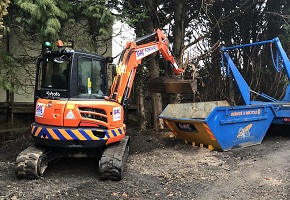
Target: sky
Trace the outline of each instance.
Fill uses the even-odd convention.
[[[129,41],[134,40],[136,36],[135,35],[134,30],[126,24],[123,23],[119,21],[117,21],[113,26],[113,30],[112,49],[112,56],[115,57],[120,53],[121,53],[125,46],[127,41]],[[114,63],[117,63],[118,59],[116,59],[118,58],[114,59]]]

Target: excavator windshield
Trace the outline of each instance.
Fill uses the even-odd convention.
[[[67,89],[68,87],[69,74],[68,74],[70,66],[70,64],[69,55],[65,55],[54,57],[56,56],[51,55],[51,56],[46,57],[44,61],[42,62],[43,76],[42,86],[43,88],[56,89]]]

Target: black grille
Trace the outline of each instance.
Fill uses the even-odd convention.
[[[107,122],[107,115],[105,110],[96,108],[89,108],[79,107],[79,110],[82,117],[85,118],[93,119],[105,122]]]

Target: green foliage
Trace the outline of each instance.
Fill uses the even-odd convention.
[[[1,0],[0,5],[0,40],[2,39],[5,31],[5,27],[3,21],[3,17],[8,14],[7,8],[8,8],[10,1],[8,0]],[[1,45],[1,41],[0,43]]]
[[[2,21],[4,16],[8,14],[7,8],[8,8],[10,1],[8,0],[1,0],[0,5],[0,21]]]
[[[141,36],[149,33],[145,31],[146,23],[147,22],[153,23],[153,19],[151,18],[150,20],[150,16],[155,13],[154,12],[150,13],[146,9],[147,2],[146,1],[138,0],[131,0],[127,1],[122,1],[121,6],[122,7],[120,20],[127,23],[130,27],[134,28],[137,35]]]
[[[100,0],[96,1],[92,0],[88,0],[86,1],[82,1],[75,4],[74,3],[74,7],[75,9],[71,11],[74,13],[74,17],[76,20],[87,19],[89,23],[89,30],[91,35],[96,38],[96,37],[100,36],[105,37],[111,37],[111,31],[108,30],[110,30],[112,26],[114,21],[114,17],[107,6],[106,5],[106,1],[104,0]]]
[[[21,85],[21,84],[18,79],[15,78],[19,72],[19,68],[18,67],[20,66],[12,55],[6,54],[4,52],[0,52],[0,87],[4,89],[4,90],[8,90],[13,92],[18,90],[18,89]]]
[[[39,38],[43,41],[47,41],[56,40],[59,36],[62,26],[61,27],[62,22],[68,18],[68,14],[66,13],[70,10],[70,5],[67,0],[62,1],[60,0],[40,0],[36,1],[30,0],[18,0],[15,5],[20,9],[20,13],[15,20],[23,29],[26,33],[34,35],[39,34]]]
[[[74,32],[71,36],[78,41],[84,41],[84,45],[88,45],[91,47],[85,49],[95,52],[99,54],[103,54],[106,53],[108,47],[111,42],[112,36],[112,28],[115,18],[111,12],[111,4],[107,5],[108,1],[102,0],[96,0],[98,1],[90,0],[84,1],[78,1],[70,2],[71,8],[69,15],[69,19],[66,24],[66,28],[73,26],[75,31],[82,35],[77,36]],[[90,38],[83,38],[84,34],[86,36],[89,35]],[[85,30],[85,33],[81,33],[80,29]],[[84,49],[83,47],[80,48]]]
[[[29,41],[42,42],[49,41],[53,43],[60,38],[68,40],[79,38],[82,43],[78,47],[84,50],[95,51],[96,53],[99,46],[105,47],[111,38],[111,28],[114,21],[114,17],[111,12],[112,6],[116,5],[117,1],[107,1],[103,0],[95,1],[91,0],[83,1],[55,0],[16,0],[11,2],[9,9],[9,15],[7,15],[5,19],[8,25],[13,28],[13,34],[17,34],[15,38],[19,38],[22,43],[18,45],[25,45]],[[30,64],[34,63],[35,58],[31,58],[29,54],[30,50],[34,51],[35,46],[21,46],[21,53],[27,52],[27,55],[21,54],[22,58],[19,58],[12,54],[7,54],[0,52],[1,61],[0,66],[1,75],[0,73],[0,86],[11,91],[15,91],[29,82],[30,86],[33,86],[32,82],[27,81],[28,79],[31,81],[31,73],[35,69],[29,69],[29,65],[25,64],[23,59],[30,59]],[[8,4],[9,0],[2,0],[0,4],[1,13],[5,14],[8,12],[2,9],[3,7],[3,2]],[[21,70],[30,76],[26,79],[18,75]],[[88,46],[93,44],[94,48],[87,48]],[[104,42],[100,46],[100,42]]]
[[[25,95],[30,96],[33,92],[34,79],[33,78],[35,75],[35,68],[34,64],[32,65],[30,64],[34,62],[34,58],[24,57],[15,57],[14,55],[1,51],[0,52],[0,87],[4,90],[9,90],[10,92],[14,92],[21,95]]]

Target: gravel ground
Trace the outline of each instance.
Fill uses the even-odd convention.
[[[139,132],[135,129],[130,129],[127,134],[131,136],[130,153],[123,179],[118,182],[109,180],[105,181],[98,180],[97,169],[98,160],[91,158],[63,158],[56,162],[50,164],[43,177],[37,180],[18,180],[14,173],[16,155],[33,143],[28,132],[16,134],[0,144],[0,199],[61,199],[65,200],[78,199],[161,199],[198,199],[202,200],[217,199],[264,199],[281,199],[285,200],[290,199],[290,134],[281,135],[279,131],[267,134],[261,145],[237,149],[226,152],[209,151],[207,148],[193,147],[179,140],[165,138],[162,133],[146,132]]]

